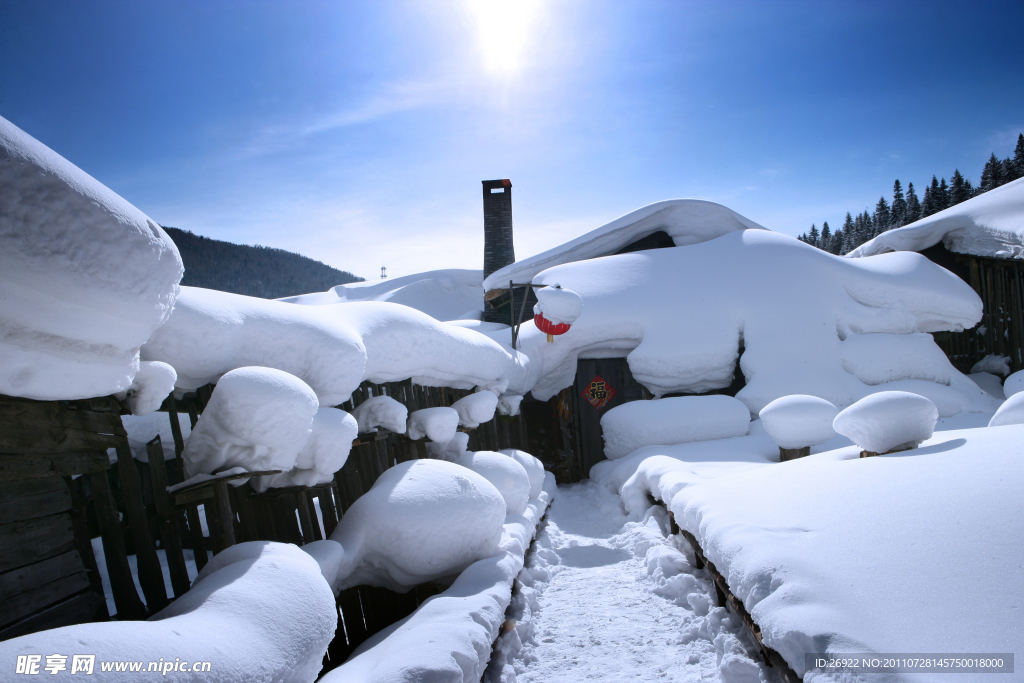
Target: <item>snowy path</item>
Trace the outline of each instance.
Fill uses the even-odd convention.
[[[756,652],[738,619],[715,605],[713,587],[705,573],[692,568],[689,549],[680,552],[673,539],[665,537],[667,518],[662,508],[651,508],[644,523],[630,522],[621,509],[618,497],[590,482],[567,487],[560,487],[522,579],[524,585],[512,608],[519,622],[508,646],[511,661],[501,672],[489,671],[489,681],[547,682],[593,680],[598,681],[775,681],[775,673],[756,660]]]

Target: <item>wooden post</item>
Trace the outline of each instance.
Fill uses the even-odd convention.
[[[779,448],[780,454],[780,462],[784,462],[808,456],[810,453],[810,446],[807,447],[791,449]]]
[[[117,612],[117,617],[121,620],[139,620],[146,618],[146,609],[136,590],[126,552],[121,524],[111,493],[106,472],[97,472],[88,474],[98,523],[100,528],[107,571]]]
[[[184,448],[184,442],[177,411],[175,399],[173,393],[167,398],[168,406],[168,413],[170,421],[171,430],[175,448],[177,465],[181,481],[185,481],[186,477],[184,463],[182,456]]]
[[[311,516],[309,501],[303,490],[295,490],[295,496],[299,517],[302,540],[302,544],[307,544],[313,542],[315,538]]]
[[[126,517],[129,524],[136,553],[139,581],[145,595],[148,609],[153,614],[169,604],[162,572],[154,542],[150,534],[149,523],[142,496],[140,479],[130,447],[126,440],[117,446],[117,469],[121,484]]]
[[[258,530],[258,524],[254,507],[249,497],[251,489],[248,484],[238,487],[232,487],[231,493],[235,507],[238,511],[243,541],[251,541],[260,540],[260,534]]]
[[[335,500],[337,488],[336,484],[333,484],[329,487],[321,489],[319,494],[320,506],[323,515],[326,538],[330,538],[336,528],[339,521],[338,511]]]
[[[191,503],[186,506],[186,513],[197,571],[201,571],[204,566],[208,563],[209,559],[207,554],[206,541],[203,535],[201,521],[198,510],[198,504]]]
[[[213,500],[214,518],[212,522],[208,513],[207,520],[212,536],[214,527],[216,526],[219,546],[215,552],[219,552],[236,543],[234,525],[234,514],[232,510],[228,489],[229,483],[222,481],[216,481],[213,485],[214,496]],[[210,508],[207,504],[206,509],[209,514]]]
[[[181,513],[174,508],[167,492],[167,478],[166,465],[163,459],[163,449],[160,436],[158,434],[153,440],[147,443],[147,452],[149,457],[153,498],[158,520],[162,544],[165,550],[174,596],[179,597],[189,590],[190,582],[181,542],[179,521]]]

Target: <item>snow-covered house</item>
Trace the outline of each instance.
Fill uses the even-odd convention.
[[[970,373],[975,365],[989,356],[998,357],[999,362],[989,361],[984,370],[991,371],[1004,364],[1003,374],[1024,369],[1024,179],[1018,179],[906,226],[883,233],[849,253],[851,259],[896,251],[916,251],[959,276],[977,292],[984,304],[984,314],[979,327],[960,333],[939,333],[936,340],[957,368]]]

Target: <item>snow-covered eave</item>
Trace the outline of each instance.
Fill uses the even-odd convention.
[[[568,242],[531,257],[518,261],[495,272],[485,279],[483,285],[485,291],[507,288],[507,282],[526,283],[542,271],[560,264],[613,254],[629,244],[659,231],[667,231],[677,247],[703,242],[734,230],[766,228],[715,202],[693,199],[674,199],[654,203],[636,210]]]
[[[921,251],[941,242],[949,251],[976,256],[1009,259],[1024,259],[1024,179],[1019,179],[903,227],[885,232],[847,254],[850,259],[896,251]]]

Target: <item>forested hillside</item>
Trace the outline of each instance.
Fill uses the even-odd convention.
[[[825,221],[820,232],[814,224],[808,233],[801,234],[798,239],[834,254],[845,254],[883,232],[909,224],[1024,176],[1024,133],[1020,133],[1013,156],[1001,160],[993,153],[983,168],[977,188],[956,169],[948,183],[945,177],[939,180],[933,175],[930,184],[925,184],[923,198],[918,198],[913,183],[908,183],[905,195],[899,178],[894,181],[892,203],[888,202],[883,194],[872,212],[865,210],[854,217],[848,211],[842,228],[833,231]]]
[[[279,249],[255,245],[239,245],[194,234],[190,231],[165,226],[166,231],[178,247],[186,270],[180,284],[270,299],[326,290],[336,285],[364,281],[350,272],[339,270],[305,256]]]

